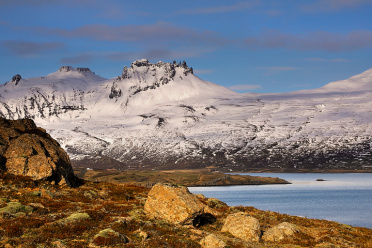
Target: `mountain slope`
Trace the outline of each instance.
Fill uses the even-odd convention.
[[[69,67],[67,73],[64,68],[43,78],[34,78],[26,80],[15,78],[0,89],[0,115],[9,118],[31,117],[37,124],[44,127],[59,141],[76,163],[82,165],[84,161],[89,163],[89,167],[100,167],[103,161],[107,167],[123,168],[132,167],[170,168],[201,167],[216,165],[224,167],[244,169],[251,168],[359,168],[370,165],[371,161],[372,99],[372,69],[343,81],[334,82],[318,89],[279,94],[239,94],[194,76],[193,71],[186,63],[150,63],[146,60],[137,60],[129,68],[125,67],[121,75],[113,79],[105,79],[97,76],[88,69],[76,69]]]

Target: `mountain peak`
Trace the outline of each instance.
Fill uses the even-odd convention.
[[[149,63],[148,59],[139,59],[141,60],[137,60],[132,63],[132,66],[136,66],[139,67],[143,66],[147,66],[152,63]]]
[[[149,74],[152,76],[159,75],[164,73],[164,77],[171,81],[176,74],[176,70],[177,71],[185,76],[188,76],[189,74],[193,74],[193,67],[188,67],[185,61],[177,63],[175,60],[173,63],[167,63],[160,61],[154,64],[149,62],[148,59],[141,59],[133,62],[129,68],[125,66],[124,67],[121,77],[122,79],[131,78],[139,74]]]
[[[88,68],[79,68],[81,67],[75,68],[71,66],[63,66],[59,68],[58,72],[68,72],[73,71],[80,72],[82,74],[87,73],[89,73],[96,74],[93,72]]]

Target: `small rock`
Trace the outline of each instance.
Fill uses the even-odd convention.
[[[245,241],[257,241],[258,243],[260,236],[260,225],[258,220],[252,217],[245,213],[241,212],[237,213],[236,213],[228,215],[226,219],[223,227],[221,231],[224,232],[228,232],[232,234],[232,235]]]
[[[111,245],[123,243],[128,243],[129,241],[128,237],[127,237],[124,235],[117,232],[110,228],[106,228],[108,229],[101,230],[94,238],[93,243],[97,245]]]
[[[193,194],[200,199],[206,199],[206,197],[202,194]]]
[[[217,235],[211,234],[201,240],[199,244],[204,248],[223,248],[228,245],[227,244],[216,236]]]
[[[28,205],[35,208],[39,208],[44,209],[45,208],[42,204],[38,203],[31,203]]]
[[[90,219],[90,216],[86,213],[74,213],[72,214],[66,218],[65,218],[59,221],[62,223],[67,223],[76,222],[84,220],[86,220]]]
[[[213,207],[211,208],[226,207],[228,206],[227,204],[223,202],[218,199],[214,198],[209,198],[207,201],[208,206]]]
[[[263,240],[268,241],[274,242],[279,241],[287,237],[291,236],[300,231],[295,225],[287,222],[283,222],[267,230],[264,234],[262,238]]]
[[[29,193],[31,194],[29,195],[33,196],[38,197],[42,195],[42,192],[38,190],[35,190]]]
[[[340,248],[340,246],[330,243],[322,243],[321,244],[317,244],[316,243],[315,248]]]
[[[135,233],[143,239],[141,240],[145,240],[149,238],[149,234],[145,232],[144,231],[139,229],[139,231],[138,229]]]
[[[53,247],[58,248],[67,248],[67,246],[65,244],[58,240],[59,241],[55,241],[51,243],[53,246]]]

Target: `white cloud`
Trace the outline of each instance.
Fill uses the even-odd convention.
[[[246,9],[250,9],[261,3],[261,0],[253,0],[249,1],[245,1],[234,3],[235,4],[225,5],[215,6],[203,8],[198,8],[188,9],[181,11],[177,12],[180,14],[207,14],[226,13],[230,12],[241,11]]]
[[[289,34],[274,30],[269,30],[256,36],[252,36],[245,39],[245,46],[251,49],[274,49],[283,48],[291,50],[308,51],[326,51],[330,52],[351,51],[365,48],[372,47],[372,31],[366,30],[353,31],[346,34],[340,34],[323,31],[301,34]]]
[[[313,3],[307,5],[303,5],[302,8],[305,12],[315,13],[324,12],[333,12],[340,11],[344,9],[356,8],[361,6],[363,5],[372,4],[372,0],[318,0],[318,1],[311,2]]]
[[[69,38],[85,38],[95,40],[115,42],[126,42],[135,43],[136,45],[143,44],[148,44],[152,47],[156,46],[169,47],[169,45],[176,45],[180,47],[185,44],[189,45],[191,44],[198,47],[202,46],[210,48],[222,46],[231,42],[230,40],[215,32],[206,30],[200,31],[192,28],[175,26],[173,24],[162,22],[158,22],[154,24],[144,25],[129,25],[113,26],[101,24],[88,25],[70,30],[61,28],[56,28],[36,27],[31,30],[47,35],[54,35]]]
[[[351,60],[344,59],[338,58],[333,59],[317,58],[305,58],[307,59],[303,59],[307,61],[318,62],[334,62],[338,63],[342,62],[340,63],[345,62],[350,62]]]
[[[30,56],[37,55],[44,52],[59,49],[64,47],[64,44],[59,42],[41,42],[21,41],[17,41],[7,40],[9,41],[4,41],[0,44],[13,54],[17,56]]]
[[[296,70],[299,68],[293,67],[288,67],[280,66],[277,66],[273,67],[258,67],[258,69],[262,69],[272,72],[289,71]]]
[[[74,64],[78,64],[87,63],[93,60],[95,56],[93,54],[87,53],[81,53],[83,54],[79,54],[69,57],[62,58],[60,61],[62,64],[70,65]]]

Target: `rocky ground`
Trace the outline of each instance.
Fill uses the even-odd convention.
[[[72,188],[65,185],[56,185],[45,180],[35,181],[28,177],[5,174],[0,176],[0,247],[163,247],[372,247],[372,229],[354,227],[335,222],[291,216],[268,211],[263,211],[250,207],[230,207],[216,199],[209,199],[199,195],[190,194],[185,187],[168,184],[158,184],[151,189],[132,185],[122,185],[101,182],[97,183],[85,181],[80,187]]]

